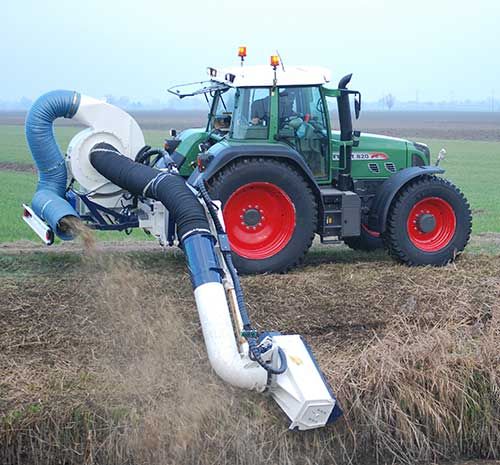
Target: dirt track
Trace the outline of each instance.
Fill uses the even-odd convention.
[[[36,170],[34,166],[35,165],[21,164],[13,162],[0,162],[0,171],[6,171],[25,172],[36,173]]]
[[[59,254],[64,253],[82,253],[84,249],[83,245],[78,242],[62,242],[58,244],[50,246],[46,246],[39,242],[34,242],[25,240],[7,243],[0,243],[0,253],[8,254],[37,253]],[[116,241],[98,242],[96,246],[97,253],[104,252],[108,253],[119,252],[134,252],[147,251],[156,252],[161,255],[164,251],[158,244],[156,240],[144,240],[140,241],[134,240],[125,240],[121,241]],[[165,253],[170,253],[168,248]]]
[[[46,246],[37,241],[20,240],[22,241],[0,243],[0,253],[7,254],[44,253],[54,254],[67,253],[82,253],[84,249],[83,245],[78,242],[62,242],[52,246]],[[158,244],[156,240],[151,239],[149,240],[129,240],[115,241],[97,242],[96,246],[99,253],[142,252],[154,252],[160,255],[165,253],[168,254],[173,252],[176,248],[170,248],[162,249]],[[480,233],[472,236],[469,247],[482,247],[487,246],[500,247],[500,233]],[[324,246],[316,239],[311,250],[318,252],[339,249],[347,250],[342,244]]]

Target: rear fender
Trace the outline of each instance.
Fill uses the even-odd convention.
[[[309,184],[314,194],[319,201],[319,205],[321,205],[321,197],[319,187],[315,180],[312,172],[299,153],[292,149],[281,145],[262,145],[252,144],[226,147],[217,152],[204,171],[200,172],[198,168],[192,173],[188,180],[188,184],[195,185],[202,179],[208,181],[226,166],[237,160],[247,158],[271,158],[290,163],[296,169],[301,173]]]
[[[446,171],[441,168],[433,166],[415,166],[399,171],[383,182],[378,191],[375,198],[370,211],[368,223],[368,229],[381,233],[385,232],[387,218],[390,206],[395,197],[402,187],[412,180],[421,176],[438,174],[442,174]]]

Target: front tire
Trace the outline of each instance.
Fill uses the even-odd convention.
[[[463,251],[470,237],[472,226],[472,219],[469,204],[459,189],[447,180],[433,176],[422,176],[404,186],[393,201],[390,208],[385,232],[383,236],[384,242],[390,255],[398,261],[411,265],[431,265],[442,266],[454,260],[457,255]]]
[[[209,191],[212,197],[221,201],[226,229],[233,253],[233,259],[236,267],[240,273],[245,274],[285,272],[301,263],[312,242],[317,226],[317,207],[314,195],[309,185],[300,173],[290,165],[273,159],[251,158],[238,161],[226,167],[209,181]]]

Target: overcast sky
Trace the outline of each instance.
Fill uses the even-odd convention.
[[[207,66],[239,64],[236,54],[238,45],[248,46],[248,64],[268,63],[268,56],[278,49],[286,64],[316,65],[331,68],[334,85],[343,74],[354,73],[351,87],[361,90],[366,100],[376,100],[390,91],[400,100],[414,100],[417,92],[420,100],[478,99],[489,98],[494,91],[500,97],[500,2],[496,0],[476,0],[468,3],[444,0],[385,1],[349,0],[305,0],[301,1],[253,0],[241,2],[174,0],[2,0],[0,10],[0,100],[14,100],[23,96],[34,98],[47,91],[59,88],[73,89],[97,97],[109,94],[147,101],[157,99],[166,100],[166,89],[173,84],[205,79]]]

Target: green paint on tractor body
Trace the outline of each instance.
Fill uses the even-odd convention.
[[[252,128],[257,137],[252,137],[250,130],[246,137],[235,137],[234,119],[231,131],[221,132],[214,128],[213,122],[218,116],[221,100],[225,97],[224,92],[218,91],[213,98],[206,128],[193,128],[182,131],[178,136],[181,141],[176,151],[186,158],[180,173],[188,178],[196,167],[196,158],[200,152],[199,145],[208,140],[212,144],[208,151],[214,158],[223,149],[228,147],[245,146],[250,144],[281,145],[290,146],[289,140],[278,140],[280,136],[279,111],[279,96],[282,91],[288,89],[279,87],[274,90],[265,88],[254,88],[236,89],[236,101],[239,93],[251,91],[259,92],[263,95],[269,95],[269,105],[270,117],[267,126]],[[353,147],[352,164],[352,179],[357,180],[383,181],[399,170],[416,165],[430,165],[430,156],[424,144],[417,144],[403,139],[367,133],[361,133],[358,146]],[[323,148],[328,151],[321,166],[316,169],[313,162],[304,157],[319,185],[330,185],[335,178],[339,168],[340,132],[332,128],[330,114],[335,108],[335,101],[330,98],[337,95],[337,89],[328,89],[322,86],[306,86],[317,92],[325,109],[330,101],[331,108],[324,111],[325,120],[324,126],[330,135],[328,145]],[[294,147],[300,153],[300,147]]]
[[[199,144],[206,140],[209,133],[203,128],[194,128],[183,131],[180,135],[181,142],[175,150],[187,159],[181,168],[180,173],[182,176],[187,177],[191,174],[195,167],[196,158],[199,152]]]
[[[366,134],[362,133],[359,140],[359,146],[353,148],[352,161],[352,175],[353,179],[385,179],[398,170],[408,167],[408,162],[407,151],[408,142],[402,139],[372,134]],[[331,145],[332,171],[333,177],[338,170],[339,163],[338,156],[340,144],[340,131],[332,131]]]

